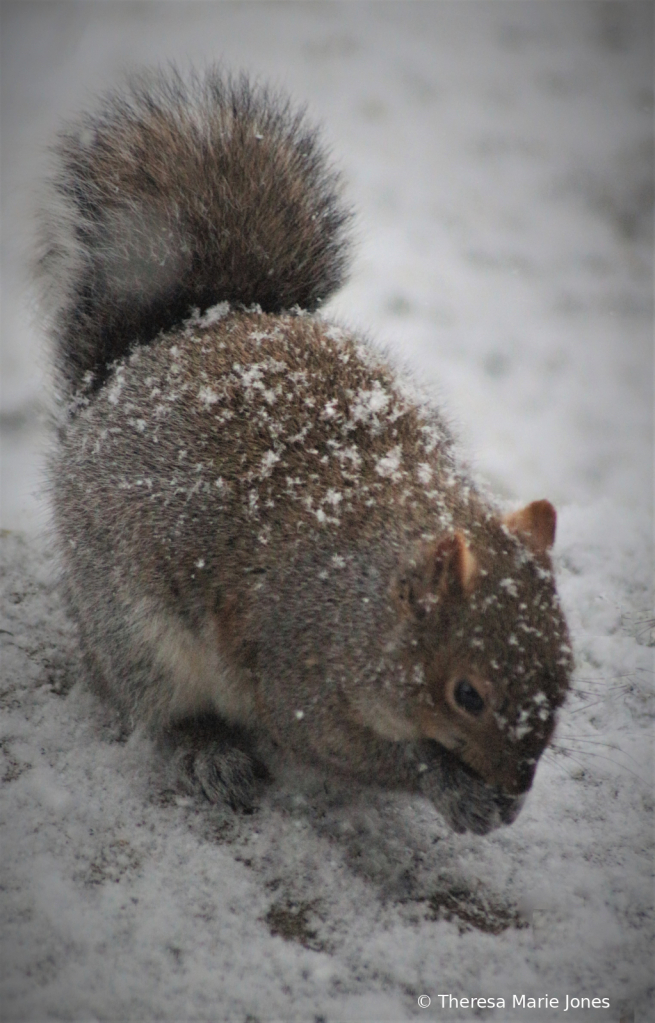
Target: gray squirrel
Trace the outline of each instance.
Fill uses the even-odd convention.
[[[348,267],[350,211],[342,197],[342,183],[303,112],[260,85],[213,70],[185,77],[171,68],[133,76],[89,114],[63,128],[54,147],[56,161],[41,214],[37,274],[55,359],[60,399],[57,444],[50,463],[52,503],[66,595],[90,680],[118,706],[127,723],[151,730],[183,789],[238,807],[250,807],[268,772],[258,752],[258,734],[291,758],[354,781],[424,794],[455,831],[487,832],[517,816],[569,685],[573,657],[548,554],[555,537],[555,510],[543,499],[506,516],[474,484],[456,456],[450,431],[439,412],[369,341],[316,312],[344,280]]]

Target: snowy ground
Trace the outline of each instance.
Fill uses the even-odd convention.
[[[652,6],[648,3],[565,2],[263,3],[21,3],[2,5],[3,243],[2,573],[0,767],[1,1019],[311,1021],[437,1019],[547,1020],[560,1018],[566,998],[609,998],[610,1008],[569,1009],[563,1020],[653,1020],[652,622],[652,220]],[[484,838],[451,835],[427,802],[378,792],[340,790],[332,781],[281,774],[253,816],[238,816],[166,793],[154,753],[143,736],[121,737],[110,714],[79,683],[74,644],[54,587],[45,502],[38,489],[43,438],[43,358],[21,277],[27,212],[42,163],[42,146],[60,120],[131,65],[171,58],[198,60],[217,57],[285,86],[323,120],[359,211],[358,254],[352,282],[331,306],[335,316],[367,329],[414,367],[449,412],[480,475],[511,503],[549,496],[560,510],[556,565],[578,655],[577,683],[523,813],[513,826]],[[475,1012],[438,996],[505,998],[505,1007]],[[513,995],[559,997],[558,1007],[513,1009]]]

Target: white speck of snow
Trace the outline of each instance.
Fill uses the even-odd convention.
[[[402,456],[402,447],[399,445],[391,449],[383,458],[379,459],[375,467],[375,471],[381,476],[387,478],[397,478]]]
[[[198,392],[198,397],[203,404],[207,407],[209,407],[219,401],[219,396],[210,386],[202,386]]]
[[[333,453],[334,457],[343,464],[346,461],[350,461],[355,469],[361,465],[361,456],[355,445],[343,448],[334,448]]]
[[[228,301],[223,301],[207,309],[202,316],[198,318],[197,322],[202,327],[208,327],[218,322],[229,314],[230,310],[230,305]]]
[[[263,371],[264,366],[261,364],[254,364],[247,369],[238,364],[233,365],[233,374],[240,376],[242,385],[246,390],[251,389],[262,391],[264,390],[264,385],[262,381]]]
[[[269,450],[263,456],[260,463],[260,476],[264,478],[270,475],[274,466],[280,459],[280,455],[273,450]]]
[[[517,586],[515,580],[509,577],[501,579],[498,585],[507,591],[509,595],[515,598],[518,596],[518,591]]]
[[[305,715],[303,710],[299,709],[295,711],[295,716],[296,720],[301,720],[303,719]]]
[[[352,418],[354,422],[371,423],[377,423],[378,414],[384,411],[391,400],[389,395],[382,387],[379,381],[375,381],[372,389],[368,390],[360,389],[357,394],[352,406]]]
[[[342,494],[329,487],[323,500],[334,507],[338,506],[342,500]]]
[[[117,405],[124,383],[124,366],[119,366],[116,371],[115,377],[107,391],[107,399],[111,405]]]
[[[339,327],[333,324],[325,328],[324,334],[327,339],[337,341],[337,342],[342,341],[345,337],[344,331]]]
[[[430,484],[433,474],[433,470],[429,463],[420,463],[417,468],[417,474],[420,482],[427,486]]]
[[[519,741],[527,735],[532,729],[529,723],[530,711],[526,709],[522,709],[517,723],[513,730],[513,735],[516,740]]]

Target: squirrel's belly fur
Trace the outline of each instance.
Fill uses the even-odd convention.
[[[143,710],[143,718],[157,725],[166,724],[204,712],[215,712],[230,722],[251,723],[254,716],[254,689],[247,676],[232,667],[221,649],[217,625],[210,615],[202,630],[192,631],[174,614],[149,608],[145,599],[143,606],[137,610],[134,623],[135,643],[143,645],[160,677],[169,680],[169,686],[156,694],[156,702]]]
[[[517,814],[570,682],[571,650],[550,567],[556,513],[544,500],[505,517],[477,489],[456,458],[449,430],[440,415],[368,341],[311,313],[341,282],[347,261],[340,184],[302,116],[264,90],[210,73],[188,83],[171,73],[139,77],[60,137],[38,262],[63,393],[59,443],[51,462],[53,506],[69,606],[76,621],[89,675],[131,721],[152,728],[188,785],[234,804],[249,802],[258,777],[255,737],[264,733],[291,755],[366,782],[424,792],[455,828],[485,832]]]

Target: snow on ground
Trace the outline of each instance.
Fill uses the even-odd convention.
[[[652,5],[644,3],[427,2],[405,3],[4,3],[2,8],[3,180],[3,259],[2,574],[0,915],[3,1019],[250,1020],[559,1019],[568,998],[609,998],[610,1009],[570,1007],[563,1020],[652,1019],[652,597],[652,221]],[[170,794],[146,736],[126,736],[80,681],[74,642],[56,591],[44,498],[38,491],[45,405],[39,334],[32,325],[21,272],[31,191],[43,165],[42,146],[60,120],[114,80],[121,68],[170,58],[197,61],[218,57],[286,87],[323,121],[359,212],[357,258],[352,281],[331,306],[332,315],[369,331],[410,364],[447,408],[481,477],[512,504],[548,496],[560,509],[556,566],[579,660],[575,687],[523,814],[513,826],[483,838],[451,835],[429,805],[417,798],[340,787],[333,780],[282,770],[254,815],[241,816]],[[505,1007],[471,1010],[441,996],[505,998]],[[513,1009],[512,998],[558,996],[559,1006]]]

